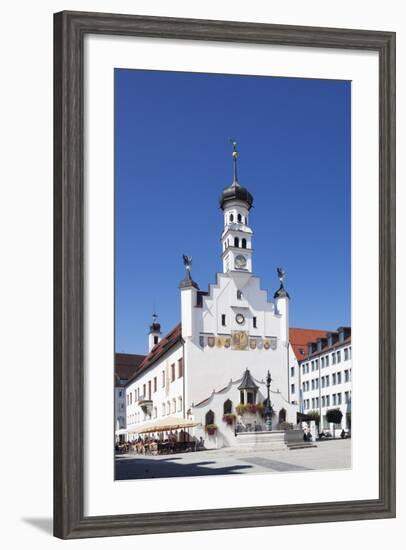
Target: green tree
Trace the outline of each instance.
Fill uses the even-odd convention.
[[[335,437],[335,428],[336,424],[340,424],[342,419],[343,415],[340,409],[336,408],[337,409],[331,409],[327,410],[326,417],[328,422],[334,424],[333,437]]]

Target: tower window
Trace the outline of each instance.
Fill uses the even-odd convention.
[[[226,326],[226,316],[227,315],[223,314],[221,316],[221,322],[222,326]]]
[[[158,344],[158,336],[156,335],[154,335],[154,340],[153,338],[154,342],[154,345]]]
[[[230,214],[230,219],[229,217],[230,222],[233,222],[234,221],[234,217],[233,214]]]
[[[242,241],[242,248],[246,248],[247,246],[247,242],[245,238],[243,238]]]
[[[239,247],[239,239],[240,238],[236,237],[234,239],[234,245],[235,247]]]
[[[242,221],[242,217],[240,213],[239,213],[237,217],[238,222],[241,222]]]
[[[242,292],[241,290],[237,290],[237,299],[240,300],[242,299]]]
[[[257,328],[257,319],[254,315],[253,320],[253,328]]]

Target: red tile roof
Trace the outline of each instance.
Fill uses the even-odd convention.
[[[307,354],[307,344],[310,342],[315,342],[319,338],[326,338],[328,334],[333,331],[330,331],[314,329],[290,328],[289,331],[289,336],[292,347],[298,361],[302,360]]]
[[[149,367],[159,358],[181,339],[181,324],[179,323],[167,334],[161,339],[159,343],[154,346],[148,355],[144,357],[144,358],[137,369],[134,373],[130,380],[134,379],[138,375]]]
[[[121,380],[127,380],[131,378],[134,374],[136,370],[145,358],[145,355],[132,354],[120,353],[115,353],[115,362],[114,371],[116,376]]]

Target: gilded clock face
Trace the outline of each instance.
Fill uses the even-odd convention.
[[[245,320],[244,315],[240,313],[239,312],[236,316],[236,322],[240,325],[244,324]]]
[[[238,268],[245,268],[247,263],[247,262],[246,258],[242,255],[238,255],[235,259],[235,267]]]

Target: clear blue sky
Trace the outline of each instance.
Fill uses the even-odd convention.
[[[218,200],[220,192],[232,182],[232,161],[229,137],[237,139],[239,151],[239,180],[255,197],[249,223],[253,230],[253,266],[271,300],[278,285],[276,266],[283,266],[286,272],[286,287],[290,294],[291,326],[332,330],[350,323],[350,82],[344,81],[145,71],[117,69],[115,73],[115,234],[116,352],[146,353],[148,327],[155,306],[164,333],[180,321],[180,299],[178,285],[184,274],[182,253],[193,256],[193,277],[204,291],[215,279],[215,272],[222,270],[220,241],[223,219]]]

